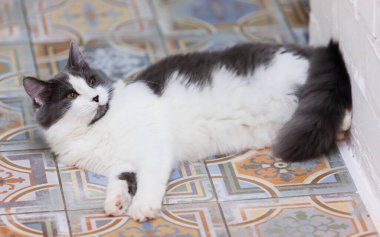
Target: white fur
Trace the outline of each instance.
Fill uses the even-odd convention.
[[[108,214],[118,215],[129,204],[125,203],[121,211],[118,208],[119,201],[128,202],[130,198],[117,178],[115,172],[126,172],[119,168],[125,166],[128,171],[137,172],[137,192],[128,211],[132,218],[142,221],[156,216],[160,209],[170,171],[179,160],[198,160],[214,154],[232,152],[247,148],[258,148],[272,145],[274,137],[278,130],[291,117],[297,106],[297,98],[293,93],[297,86],[305,83],[309,65],[308,61],[288,53],[282,54],[278,53],[269,65],[257,67],[253,74],[245,77],[237,75],[223,68],[214,71],[212,85],[201,89],[196,86],[184,86],[185,77],[177,73],[172,74],[161,97],[156,95],[142,81],[126,85],[120,81],[115,83],[109,111],[104,117],[89,127],[88,125],[96,113],[97,103],[91,100],[94,96],[99,95],[99,103],[104,103],[108,100],[105,88],[89,88],[83,79],[70,76],[70,81],[80,95],[73,103],[72,107],[65,113],[64,117],[46,131],[47,140],[62,162],[110,176],[105,209]]]
[[[352,111],[346,110],[345,113],[345,117],[344,115],[343,121],[341,126],[341,130],[344,131],[348,131],[351,126],[352,120]]]
[[[109,170],[108,183],[105,202],[104,204],[105,214],[110,215],[117,216],[123,214],[123,213],[129,205],[132,199],[131,195],[128,192],[128,187],[125,180],[119,179],[119,174],[130,171],[130,167],[124,164],[120,164],[122,165],[113,167]]]
[[[352,121],[352,111],[348,110],[346,110],[345,113],[345,115],[342,121],[342,123],[340,129],[340,130],[335,138],[339,141],[345,140],[346,138],[346,134],[349,129],[350,129]]]

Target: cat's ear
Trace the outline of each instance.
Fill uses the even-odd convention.
[[[78,69],[87,68],[88,66],[87,62],[85,61],[84,57],[81,52],[79,48],[76,44],[75,42],[71,42],[70,47],[68,60],[66,66],[66,67],[70,68],[74,68]]]
[[[49,96],[50,91],[50,87],[48,82],[37,79],[33,77],[25,77],[23,80],[23,85],[27,93],[33,100],[38,106],[43,106],[46,102]]]

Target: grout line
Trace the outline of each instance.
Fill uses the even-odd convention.
[[[33,62],[36,75],[39,77],[39,73],[38,69],[37,60],[36,54],[33,46],[31,29],[29,19],[28,21],[26,6],[25,1],[27,0],[21,0],[21,7],[23,15],[24,22],[26,27],[28,39],[29,45],[33,59]]]
[[[67,210],[67,206],[65,197],[63,189],[62,178],[61,180],[60,170],[57,163],[56,158],[55,156],[53,160],[56,168],[59,183],[61,195],[64,206],[64,210],[68,226],[70,236],[72,236],[71,224],[70,221]],[[53,154],[52,154],[53,156],[55,155]]]
[[[229,229],[229,227],[224,214],[223,210],[221,206],[221,204],[218,200],[217,203],[217,204],[219,211],[221,214],[222,219],[226,229],[227,233],[228,236],[231,237],[231,233]]]
[[[221,206],[221,204],[217,195],[216,189],[214,185],[214,183],[211,177],[210,171],[209,171],[206,163],[204,159],[203,162],[203,163],[205,166],[209,181],[211,185],[213,191],[215,195],[217,205],[222,218],[222,220],[225,226],[227,233],[228,236],[231,237],[231,235],[228,224],[227,223],[223,210]],[[209,201],[208,203],[210,203]]]
[[[264,202],[270,200],[276,200],[280,201],[284,199],[294,198],[305,197],[316,196],[335,195],[357,195],[356,191],[347,191],[345,192],[334,192],[328,193],[310,194],[304,194],[292,196],[288,196],[272,197],[259,198],[251,199],[244,199],[228,200],[220,201],[218,202],[225,203],[235,203],[244,201],[249,202]]]
[[[29,146],[21,147],[6,147],[6,145],[2,146],[0,146],[1,150],[1,152],[17,152],[28,151],[32,151],[45,150],[50,151],[50,148],[48,146],[34,147],[27,147]],[[33,142],[35,143],[33,144],[41,144],[39,143]]]
[[[34,66],[34,70],[37,76],[38,78],[39,76],[39,72],[37,63],[37,59],[34,47],[33,48],[32,35],[30,24],[30,23],[27,16],[28,16],[26,8],[25,0],[20,0],[21,5],[21,9],[23,14],[23,17],[27,32],[29,46],[32,56],[32,58]],[[68,226],[69,236],[71,237],[72,235],[71,227],[69,218],[68,217],[67,208],[65,199],[62,186],[62,183],[58,166],[56,160],[53,160],[56,168],[56,173],[58,177],[59,185],[62,201],[63,201],[65,217],[66,217],[66,222]],[[30,214],[37,213],[35,212],[31,212]],[[53,212],[51,211],[47,211],[44,213],[49,212]],[[43,148],[46,150],[49,148]],[[36,148],[39,149],[44,149],[42,148]]]
[[[65,210],[60,209],[62,210],[56,209],[58,210],[42,210],[27,212],[22,212],[6,213],[0,213],[0,216],[15,215],[27,215],[38,214],[51,213],[64,212]]]
[[[153,15],[155,22],[156,27],[159,35],[161,46],[163,46],[163,48],[165,55],[163,56],[168,56],[169,54],[169,50],[166,44],[165,37],[165,36],[162,30],[159,22],[159,18],[158,15],[157,10],[152,0],[148,0],[148,5]]]
[[[187,205],[198,204],[223,203],[227,203],[227,202],[231,203],[233,202],[250,201],[259,202],[263,201],[272,200],[278,200],[291,198],[306,197],[314,196],[333,195],[340,195],[338,194],[347,195],[358,195],[357,191],[344,191],[342,192],[333,192],[325,193],[307,194],[303,194],[291,196],[270,197],[258,198],[234,199],[236,200],[218,200],[218,199],[214,201],[195,201],[191,202],[171,203],[163,203],[164,206]],[[93,210],[89,208],[90,209],[84,208],[86,209],[77,209],[80,210]],[[215,192],[215,188],[213,187],[213,192]],[[212,183],[212,187],[213,185],[212,181],[209,182]]]

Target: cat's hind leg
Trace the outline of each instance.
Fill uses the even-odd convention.
[[[104,208],[106,215],[115,216],[122,215],[129,205],[131,201],[133,196],[136,192],[137,187],[136,182],[136,174],[132,170],[130,166],[126,165],[120,165],[116,167],[112,167],[109,171],[107,190],[106,195],[106,199],[104,204]]]
[[[337,134],[337,140],[340,141],[345,140],[347,136],[347,134],[351,126],[352,120],[352,112],[351,110],[347,110],[346,109],[345,114],[340,127],[340,131]]]

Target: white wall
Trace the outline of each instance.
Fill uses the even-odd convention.
[[[338,40],[344,55],[352,81],[353,103],[353,114],[352,139],[349,144],[349,148],[353,157],[345,159],[348,166],[360,193],[375,222],[380,226],[380,0],[311,0],[310,33],[310,44],[317,45],[325,44],[332,37]]]

